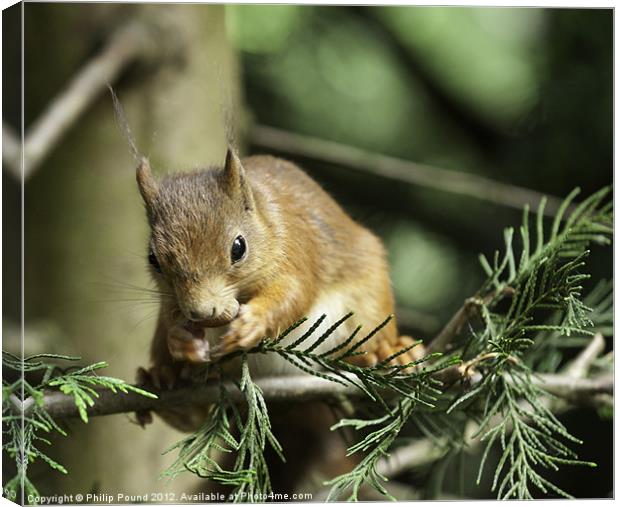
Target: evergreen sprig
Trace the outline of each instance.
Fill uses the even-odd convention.
[[[596,285],[583,299],[583,304],[590,310],[587,316],[592,325],[581,330],[577,329],[569,336],[563,335],[556,330],[563,317],[561,311],[552,312],[545,322],[552,326],[545,326],[534,336],[532,345],[526,352],[524,356],[525,363],[538,373],[555,373],[563,363],[568,351],[572,349],[585,347],[593,333],[600,333],[604,336],[611,336],[613,332],[613,282],[609,280],[600,280]]]
[[[503,257],[496,251],[492,265],[481,255],[481,263],[488,276],[478,296],[482,326],[477,329],[471,328],[464,350],[464,357],[473,358],[482,379],[476,387],[457,397],[448,412],[462,409],[474,417],[481,418],[480,428],[476,436],[487,444],[482,458],[478,483],[493,444],[500,443],[501,454],[492,486],[499,498],[530,498],[532,485],[543,492],[567,496],[565,492],[540,475],[540,468],[556,470],[559,465],[595,465],[580,460],[562,441],[578,443],[545,405],[548,395],[533,383],[532,376],[537,372],[555,371],[563,361],[562,347],[583,345],[583,338],[609,327],[611,320],[611,285],[604,283],[598,285],[587,298],[582,298],[582,284],[589,276],[581,273],[592,243],[607,245],[610,241],[612,219],[611,202],[604,202],[610,191],[606,188],[583,200],[568,217],[563,215],[578,192],[572,192],[564,202],[553,222],[546,240],[543,224],[544,200],[535,217],[536,228],[532,242],[527,207],[520,228],[521,250],[518,262],[512,239],[512,229],[507,229],[504,234],[505,250]],[[507,294],[510,299],[509,304],[498,304]]]
[[[73,366],[64,367],[57,363],[80,361],[79,357],[54,354],[38,354],[22,358],[3,350],[2,362],[5,369],[16,372],[21,376],[15,382],[9,383],[3,379],[3,391],[2,406],[4,443],[3,450],[10,458],[15,460],[17,474],[4,485],[4,495],[15,501],[22,489],[27,501],[31,503],[40,496],[36,487],[30,480],[27,473],[28,466],[38,459],[60,473],[67,474],[67,469],[41,450],[41,444],[52,445],[47,435],[55,432],[63,436],[68,435],[46,411],[43,403],[45,394],[51,390],[57,390],[73,396],[82,420],[88,422],[87,407],[94,405],[98,394],[93,388],[98,387],[126,393],[131,391],[156,399],[156,395],[135,387],[117,378],[97,375],[96,371],[106,367],[106,362],[99,362],[82,368]]]
[[[251,480],[241,482],[234,492],[235,502],[257,501],[272,492],[268,466],[264,456],[267,441],[280,458],[285,461],[281,446],[272,432],[267,407],[261,389],[251,379],[247,356],[242,357],[242,369],[241,380],[239,388],[245,396],[247,411],[244,424],[238,426],[241,434],[235,465],[235,472],[251,476]]]
[[[366,483],[390,499],[395,500],[393,496],[389,494],[381,482],[387,482],[388,479],[377,470],[377,465],[380,459],[389,455],[388,451],[406,423],[410,418],[416,405],[416,401],[410,397],[404,397],[387,414],[381,417],[369,420],[355,419],[344,419],[332,427],[332,430],[347,427],[352,427],[357,430],[372,430],[361,441],[349,447],[347,456],[359,452],[363,453],[369,451],[357,466],[350,472],[339,476],[324,483],[331,487],[327,501],[338,500],[348,491],[350,491],[347,501],[357,501],[361,487]]]
[[[604,202],[610,191],[605,188],[586,199],[566,217],[565,213],[578,191],[572,192],[563,203],[546,237],[543,221],[545,201],[541,202],[535,217],[535,234],[531,239],[529,211],[525,208],[520,229],[521,247],[520,256],[514,251],[514,229],[504,231],[505,252],[496,252],[491,263],[481,254],[480,260],[487,277],[478,293],[471,300],[476,305],[482,321],[480,329],[465,325],[467,335],[460,345],[464,364],[463,372],[468,378],[475,370],[483,374],[479,382],[464,393],[455,397],[449,392],[438,400],[436,411],[425,417],[428,422],[449,413],[456,422],[443,425],[443,435],[450,434],[450,438],[435,438],[439,445],[446,448],[445,456],[462,455],[465,439],[465,426],[471,418],[481,422],[477,436],[487,444],[480,466],[479,480],[492,445],[500,441],[502,452],[494,478],[493,489],[500,498],[529,498],[531,484],[543,492],[566,496],[565,492],[540,475],[539,468],[557,469],[559,465],[595,465],[581,460],[561,441],[578,442],[546,407],[542,399],[549,396],[532,382],[532,371],[525,361],[538,364],[549,360],[547,354],[553,349],[543,341],[545,337],[569,338],[589,336],[611,322],[611,287],[603,284],[582,302],[582,282],[589,277],[580,273],[592,243],[608,245],[612,231],[612,203]],[[391,497],[380,483],[376,468],[379,458],[388,452],[405,423],[393,418],[381,418],[376,420],[342,422],[360,429],[379,425],[360,443],[352,447],[350,451],[369,451],[366,457],[349,473],[331,480],[330,499],[339,499],[349,487],[352,491],[349,500],[357,500],[360,486],[366,482],[385,495]],[[454,401],[445,408],[444,397]],[[509,305],[498,305],[508,296]],[[553,364],[557,367],[559,362],[556,356]],[[445,459],[440,465],[445,468]]]
[[[260,388],[251,378],[246,355],[242,356],[241,377],[236,387],[245,395],[245,416],[242,416],[236,405],[231,403],[223,382],[220,382],[220,394],[217,402],[211,406],[211,412],[204,424],[195,433],[169,448],[165,453],[178,449],[178,455],[175,461],[162,475],[173,478],[183,471],[189,471],[199,476],[222,484],[234,486],[232,496],[236,502],[259,501],[272,492],[268,467],[264,455],[268,443],[284,461],[281,446],[272,432],[266,403]],[[232,470],[226,470],[217,462],[218,454],[236,452],[235,461]],[[239,435],[238,440],[234,435],[235,430]]]
[[[393,316],[388,316],[385,320],[363,337],[355,341],[361,327],[356,328],[352,334],[341,343],[319,353],[314,352],[328,340],[337,329],[354,315],[349,313],[335,323],[306,347],[302,347],[303,342],[309,339],[324,319],[325,315],[321,316],[300,338],[287,345],[283,345],[284,338],[307,320],[301,320],[290,327],[275,340],[264,340],[249,353],[275,353],[301,371],[311,375],[344,385],[352,385],[364,392],[370,400],[379,404],[389,411],[391,409],[386,401],[386,397],[400,396],[424,405],[432,406],[435,390],[439,383],[433,379],[432,374],[439,370],[456,363],[459,359],[455,357],[440,361],[431,366],[429,361],[438,359],[443,355],[439,353],[429,354],[405,364],[390,364],[391,360],[405,354],[415,347],[420,345],[421,341],[415,342],[411,345],[398,350],[389,357],[372,366],[364,367],[355,365],[348,361],[353,357],[364,354],[360,348],[390,322]]]
[[[251,378],[247,357],[251,354],[276,354],[305,373],[340,384],[354,386],[367,396],[368,400],[387,410],[386,415],[373,422],[377,425],[390,420],[385,428],[379,427],[377,434],[351,449],[351,453],[365,450],[381,439],[393,439],[413,408],[417,403],[431,408],[437,392],[438,382],[432,379],[433,373],[456,362],[458,358],[452,358],[421,369],[429,360],[438,358],[441,354],[431,354],[403,365],[390,365],[390,360],[407,352],[421,343],[416,343],[399,351],[373,367],[359,367],[346,360],[360,354],[360,347],[368,341],[390,321],[391,316],[363,337],[355,340],[360,330],[359,326],[344,342],[319,352],[321,347],[353,314],[349,313],[336,322],[318,337],[314,336],[326,316],[319,317],[300,337],[288,344],[284,341],[308,319],[303,319],[293,324],[273,340],[266,339],[247,352],[229,354],[223,361],[242,355],[241,377],[237,387],[245,394],[244,418],[239,409],[229,401],[224,386],[224,377],[220,375],[220,396],[205,424],[192,435],[184,439],[166,451],[178,450],[177,459],[162,475],[174,478],[184,470],[226,485],[234,485],[232,496],[236,501],[263,499],[272,492],[264,451],[268,443],[284,461],[283,451],[272,432],[266,404],[259,387]],[[216,460],[215,453],[235,452],[237,456],[232,470],[224,470]],[[373,469],[382,452],[378,451],[366,460],[369,470]],[[344,420],[334,428],[357,424],[355,420]],[[233,435],[234,426],[240,435],[237,440]],[[354,480],[362,479],[366,474],[362,472]],[[372,471],[368,471],[372,477],[380,477]],[[402,399],[394,404],[390,400],[395,398]],[[371,483],[378,484],[376,480],[371,479]],[[310,345],[305,344],[312,338]]]
[[[561,439],[580,444],[579,440],[572,436],[561,423],[545,405],[542,400],[546,399],[545,393],[531,382],[528,368],[514,368],[505,376],[500,376],[496,386],[499,395],[494,403],[486,405],[483,415],[483,420],[476,434],[486,445],[481,461],[477,480],[478,485],[490,450],[497,441],[501,444],[501,455],[493,479],[492,490],[496,492],[499,499],[532,499],[531,485],[535,486],[543,493],[553,492],[561,496],[572,498],[568,494],[540,474],[539,469],[549,469],[557,471],[559,465],[581,465],[596,467],[594,463],[578,460],[576,454]]]
[[[79,411],[80,416],[84,423],[88,423],[88,419],[87,408],[95,405],[95,399],[99,397],[96,387],[108,389],[114,393],[121,392],[123,393],[134,392],[150,398],[156,398],[155,395],[144,390],[129,384],[122,380],[113,377],[97,375],[96,371],[107,367],[109,365],[105,362],[99,362],[77,370],[54,378],[40,385],[38,389],[50,387],[59,389],[63,393],[73,396],[75,404]]]

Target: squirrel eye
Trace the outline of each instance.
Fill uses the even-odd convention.
[[[245,239],[241,236],[237,236],[234,241],[232,245],[231,252],[231,259],[233,263],[239,261],[244,255],[246,251],[246,246]]]
[[[151,250],[148,255],[148,261],[151,266],[159,273],[161,273],[161,268],[157,258],[154,252]]]

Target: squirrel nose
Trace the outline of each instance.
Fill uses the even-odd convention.
[[[214,306],[208,309],[208,307],[202,310],[198,310],[194,309],[189,311],[189,316],[190,320],[197,321],[201,321],[209,318],[213,318],[216,313],[216,307]]]

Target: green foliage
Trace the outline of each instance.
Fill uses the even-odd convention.
[[[584,298],[583,285],[589,276],[582,273],[591,244],[610,244],[612,217],[609,189],[603,189],[576,206],[570,204],[578,192],[569,195],[547,231],[543,224],[544,200],[532,220],[526,207],[519,232],[520,248],[515,248],[513,228],[504,231],[504,253],[496,252],[492,259],[479,257],[488,278],[470,301],[468,321],[452,339],[453,357],[443,359],[438,352],[401,366],[389,362],[419,345],[419,341],[372,367],[358,367],[347,361],[363,353],[360,348],[388,323],[391,316],[365,336],[358,338],[359,327],[345,341],[322,352],[321,347],[352,314],[346,315],[317,337],[323,315],[301,336],[287,345],[285,339],[306,320],[297,322],[274,339],[265,339],[250,351],[230,353],[222,362],[241,356],[241,377],[232,379],[244,402],[238,407],[228,391],[230,384],[220,368],[220,395],[201,428],[166,451],[177,450],[177,459],[162,475],[171,479],[186,471],[232,487],[234,501],[262,500],[273,491],[264,451],[269,446],[284,460],[281,447],[272,431],[267,405],[260,387],[251,379],[248,354],[275,354],[304,373],[357,390],[364,400],[357,408],[368,410],[371,415],[340,420],[332,429],[350,428],[362,434],[358,442],[349,446],[348,455],[361,455],[354,470],[325,482],[331,487],[328,500],[359,500],[362,487],[369,486],[391,499],[379,464],[402,441],[405,427],[415,428],[437,448],[433,488],[440,489],[449,461],[459,456],[462,471],[467,446],[482,446],[477,483],[497,456],[491,487],[500,499],[532,498],[535,489],[545,494],[568,496],[547,475],[565,465],[596,466],[580,459],[570,447],[579,443],[553,414],[550,396],[533,381],[537,373],[555,372],[567,363],[566,350],[584,345],[594,333],[611,334],[613,314],[613,291],[610,282],[599,282]],[[5,451],[16,460],[18,473],[5,487],[16,495],[22,483],[26,495],[38,494],[26,475],[27,465],[38,458],[63,474],[67,470],[40,450],[40,443],[50,444],[43,434],[54,432],[66,435],[44,409],[44,389],[55,389],[72,396],[83,421],[88,422],[87,409],[96,403],[97,389],[153,395],[114,378],[96,375],[106,364],[101,362],[82,368],[61,368],[55,363],[79,359],[67,356],[39,355],[23,359],[3,353],[4,367],[27,375],[12,384],[3,383],[3,414],[5,425]],[[609,372],[614,364],[607,355],[593,363],[592,370]],[[230,470],[224,467],[219,459],[226,453],[234,457]],[[446,374],[457,372],[460,382],[448,382]],[[24,400],[29,405],[23,413],[16,412]]]
[[[99,395],[95,389],[96,387],[108,389],[115,393],[119,392],[126,393],[132,391],[147,397],[155,398],[157,397],[153,394],[131,385],[122,380],[112,377],[96,375],[94,371],[104,368],[108,366],[106,362],[99,362],[70,373],[54,378],[42,386],[56,387],[62,392],[74,397],[75,404],[78,408],[81,419],[86,423],[88,422],[87,408],[94,406],[95,400]]]
[[[513,246],[514,229],[510,228],[504,232],[505,250],[503,258],[496,252],[491,266],[485,256],[479,256],[488,278],[479,293],[492,295],[486,308],[492,307],[508,294],[511,294],[512,303],[508,311],[499,316],[490,314],[483,308],[487,334],[497,350],[508,354],[522,347],[527,348],[532,344],[531,340],[521,341],[521,337],[536,331],[553,331],[566,336],[576,333],[588,333],[587,328],[593,326],[589,314],[592,310],[581,301],[582,282],[590,276],[579,273],[589,253],[588,246],[593,243],[610,244],[609,236],[613,233],[611,208],[612,202],[600,205],[610,191],[606,187],[585,200],[565,219],[564,214],[579,190],[572,192],[561,206],[551,228],[549,239],[545,242],[543,223],[545,200],[541,201],[536,217],[535,247],[531,248],[529,212],[526,206],[520,231],[522,247],[518,262]],[[542,309],[560,311],[562,318],[556,323],[534,324],[535,312]]]
[[[251,379],[246,356],[243,356],[241,382],[239,388],[245,396],[248,411],[244,425],[240,428],[241,434],[235,466],[235,471],[241,471],[252,478],[248,481],[241,483],[237,489],[236,501],[243,501],[247,498],[257,498],[257,494],[263,495],[271,492],[271,486],[268,467],[263,454],[267,440],[280,457],[285,462],[281,447],[272,432],[266,404],[261,390]]]
[[[461,357],[440,360],[436,353],[402,366],[390,366],[389,358],[375,366],[365,368],[352,365],[346,360],[359,354],[361,346],[387,324],[389,318],[365,337],[355,340],[360,328],[341,344],[321,353],[316,352],[329,336],[353,314],[346,315],[317,338],[314,333],[325,317],[321,317],[305,334],[287,346],[282,341],[304,321],[297,322],[274,340],[267,339],[244,355],[240,389],[245,394],[247,413],[243,422],[238,408],[229,402],[224,389],[206,424],[195,434],[178,443],[179,457],[165,475],[174,476],[185,470],[235,487],[235,493],[270,493],[270,482],[263,454],[267,442],[279,452],[280,447],[271,431],[267,410],[259,388],[252,382],[246,360],[248,353],[274,353],[307,374],[359,389],[379,414],[368,419],[355,418],[342,420],[331,429],[350,427],[363,433],[361,440],[348,448],[348,454],[364,454],[355,469],[325,483],[331,487],[328,500],[358,500],[361,488],[367,484],[391,499],[383,484],[388,479],[377,470],[380,460],[389,455],[407,422],[412,422],[442,449],[440,464],[443,471],[449,459],[463,454],[468,442],[465,433],[466,425],[477,424],[472,441],[484,443],[478,482],[496,444],[501,450],[492,486],[499,498],[532,498],[532,485],[544,493],[568,496],[540,473],[542,469],[557,470],[560,465],[596,465],[580,460],[567,445],[578,443],[548,408],[548,395],[531,380],[535,371],[554,371],[563,362],[562,347],[584,345],[583,339],[598,331],[610,332],[612,315],[612,293],[610,284],[599,284],[586,298],[582,298],[582,283],[588,276],[581,273],[591,243],[609,245],[612,229],[611,203],[604,203],[610,189],[603,189],[578,205],[565,217],[576,191],[567,198],[546,235],[543,222],[544,200],[534,218],[535,229],[532,235],[527,207],[520,228],[521,248],[518,255],[513,245],[514,230],[508,229],[504,232],[505,252],[496,252],[490,263],[483,255],[479,258],[488,278],[472,300],[478,319],[471,318],[461,335],[453,337]],[[471,388],[442,391],[436,374],[461,362],[460,373]],[[238,453],[233,471],[223,470],[214,458],[214,451]],[[237,441],[230,430],[234,424],[242,437]],[[408,351],[411,347],[398,352],[393,358]]]
[[[168,450],[178,449],[178,458],[162,475],[173,478],[185,470],[221,483],[235,486],[233,496],[236,501],[250,501],[272,492],[264,452],[267,442],[284,460],[279,443],[272,433],[266,405],[259,387],[252,381],[247,362],[247,354],[264,353],[276,354],[305,373],[343,385],[358,388],[370,402],[386,409],[386,415],[373,421],[343,420],[336,427],[353,426],[358,428],[378,426],[377,432],[352,448],[350,452],[364,451],[378,442],[384,442],[365,459],[365,469],[356,473],[355,477],[341,479],[335,487],[341,491],[352,485],[355,495],[362,483],[368,481],[381,490],[374,467],[409,416],[415,405],[431,407],[436,395],[438,382],[432,379],[432,373],[455,363],[456,359],[445,361],[418,372],[416,367],[440,355],[433,354],[404,365],[390,365],[388,361],[418,346],[419,342],[401,350],[373,367],[361,367],[350,364],[346,360],[362,353],[359,349],[389,322],[389,317],[364,337],[356,340],[359,327],[342,343],[320,353],[314,352],[353,314],[347,314],[318,337],[314,337],[316,330],[325,318],[324,314],[298,339],[287,345],[283,345],[284,339],[307,319],[294,324],[273,340],[264,340],[253,349],[243,354],[241,377],[238,387],[245,396],[247,414],[243,418],[238,408],[230,402],[224,387],[224,377],[220,377],[220,398],[211,408],[211,413],[204,425],[194,434],[178,443]],[[237,452],[237,457],[233,470],[223,470],[214,456],[217,452],[224,453]],[[235,439],[231,430],[234,425],[240,434],[239,440]],[[232,353],[223,360],[230,360],[240,353]],[[390,399],[399,398],[394,407]],[[303,345],[311,339],[310,345]]]
[[[482,422],[476,436],[480,436],[480,440],[487,442],[479,470],[478,479],[479,483],[488,454],[493,444],[500,441],[502,453],[494,475],[492,489],[497,492],[498,499],[533,499],[529,485],[534,485],[544,493],[552,492],[570,498],[568,494],[543,477],[536,469],[543,468],[558,471],[558,465],[577,465],[596,466],[595,464],[578,460],[577,455],[559,439],[563,438],[573,443],[582,443],[577,439],[569,434],[566,429],[543,403],[546,393],[532,384],[528,369],[515,367],[505,376],[500,375],[495,386],[498,394],[497,400],[492,404],[486,404]]]
[[[417,360],[401,365],[390,365],[390,361],[420,345],[420,341],[400,350],[374,366],[362,367],[351,364],[347,360],[364,353],[359,349],[381,330],[391,320],[390,316],[361,339],[354,340],[361,329],[361,325],[342,343],[318,354],[313,352],[329,338],[334,331],[347,320],[352,317],[354,313],[349,313],[335,323],[321,335],[313,340],[309,346],[302,349],[301,345],[312,337],[314,332],[325,319],[325,315],[321,316],[304,335],[288,346],[281,345],[284,338],[305,321],[305,318],[296,323],[279,336],[276,340],[264,340],[250,353],[275,353],[304,372],[343,385],[351,385],[363,391],[371,401],[375,402],[390,410],[384,398],[398,395],[416,402],[431,406],[434,391],[433,386],[436,382],[432,379],[431,374],[455,362],[457,358],[442,362],[421,372],[415,369],[433,359],[438,359],[442,354],[429,354]]]
[[[195,433],[176,444],[165,452],[178,449],[178,456],[175,462],[161,475],[173,478],[185,470],[204,478],[235,487],[234,496],[236,502],[242,502],[271,493],[271,484],[268,470],[264,455],[267,441],[284,461],[281,447],[272,432],[266,404],[260,388],[251,379],[245,354],[242,359],[242,372],[238,388],[244,395],[247,408],[247,413],[243,419],[237,407],[230,402],[224,384],[220,382],[220,395],[216,404],[211,406],[211,413],[204,425]],[[224,470],[213,456],[214,452],[229,453],[234,451],[237,455],[232,471]],[[233,435],[231,430],[234,425],[240,435],[238,441]]]
[[[347,491],[351,491],[348,501],[357,501],[361,487],[366,483],[370,484],[375,489],[389,498],[395,500],[386,490],[380,481],[387,482],[387,478],[376,470],[379,459],[389,455],[388,451],[410,417],[416,405],[415,401],[410,397],[406,397],[384,416],[372,420],[350,419],[345,419],[334,425],[332,429],[347,427],[352,427],[358,430],[370,428],[374,429],[365,438],[348,449],[348,455],[358,452],[370,451],[351,472],[337,477],[325,483],[332,486],[327,501],[340,499]]]
[[[571,336],[563,335],[556,330],[563,317],[561,311],[552,312],[546,322],[552,325],[540,330],[535,336],[532,345],[526,353],[523,359],[529,367],[540,373],[554,373],[564,361],[566,352],[577,347],[584,347],[588,342],[592,333],[600,333],[604,336],[613,336],[613,282],[608,280],[600,280],[596,285],[583,299],[583,304],[590,309],[588,317],[592,325],[581,330],[574,330]]]
[[[2,361],[5,371],[17,372],[20,376],[15,382],[9,383],[3,380],[3,392],[2,405],[4,442],[3,449],[16,464],[17,474],[4,485],[5,495],[15,501],[22,490],[28,503],[39,496],[38,490],[27,476],[28,465],[39,459],[58,472],[66,474],[67,470],[41,449],[40,444],[51,445],[51,441],[46,437],[55,432],[63,436],[68,435],[54,420],[44,408],[44,395],[52,388],[73,396],[82,420],[88,422],[87,407],[93,406],[98,395],[96,387],[124,393],[131,391],[156,399],[156,396],[116,378],[96,375],[96,371],[107,366],[104,361],[81,368],[69,367],[63,368],[57,363],[79,361],[79,357],[50,354],[38,354],[22,359],[8,352],[2,351]]]
[[[231,432],[231,415],[235,424],[241,420],[236,406],[230,402],[224,385],[220,383],[220,394],[216,403],[212,405],[210,414],[203,426],[195,433],[187,437],[168,449],[164,453],[178,449],[178,456],[174,463],[161,475],[165,477],[174,478],[182,472],[187,470],[201,477],[211,479],[224,484],[239,486],[246,482],[251,481],[251,475],[242,470],[225,471],[211,455],[214,451],[228,453],[239,450],[240,445]]]
[[[501,455],[494,477],[492,488],[500,498],[531,498],[530,487],[534,486],[544,493],[550,492],[564,496],[569,496],[539,474],[541,468],[557,470],[558,465],[594,465],[577,459],[576,455],[561,441],[577,442],[547,408],[548,396],[534,385],[531,376],[536,372],[555,371],[563,360],[562,347],[583,345],[583,338],[597,331],[609,332],[612,315],[612,293],[610,284],[602,282],[586,298],[582,298],[582,282],[589,277],[579,271],[584,267],[590,243],[609,244],[612,231],[611,202],[603,203],[610,190],[605,188],[583,201],[568,216],[564,215],[577,191],[570,194],[555,217],[546,242],[543,225],[544,200],[535,217],[535,247],[531,249],[530,226],[526,208],[520,232],[522,248],[518,260],[512,243],[513,229],[504,231],[505,252],[502,258],[496,251],[492,266],[483,255],[480,260],[488,278],[477,297],[482,325],[469,333],[463,347],[463,356],[475,362],[482,377],[478,385],[456,399],[447,412],[460,408],[480,421],[475,437],[486,443],[478,478],[479,484],[483,468],[493,444],[501,443]]]

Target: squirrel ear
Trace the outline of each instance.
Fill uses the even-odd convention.
[[[254,206],[254,202],[251,188],[245,176],[245,171],[240,160],[234,151],[229,145],[227,152],[224,170],[225,186],[227,191],[231,197],[241,197],[247,210],[251,210]]]
[[[149,162],[144,156],[136,170],[136,177],[140,193],[146,205],[149,207],[151,206],[158,193],[158,185],[152,174]]]

